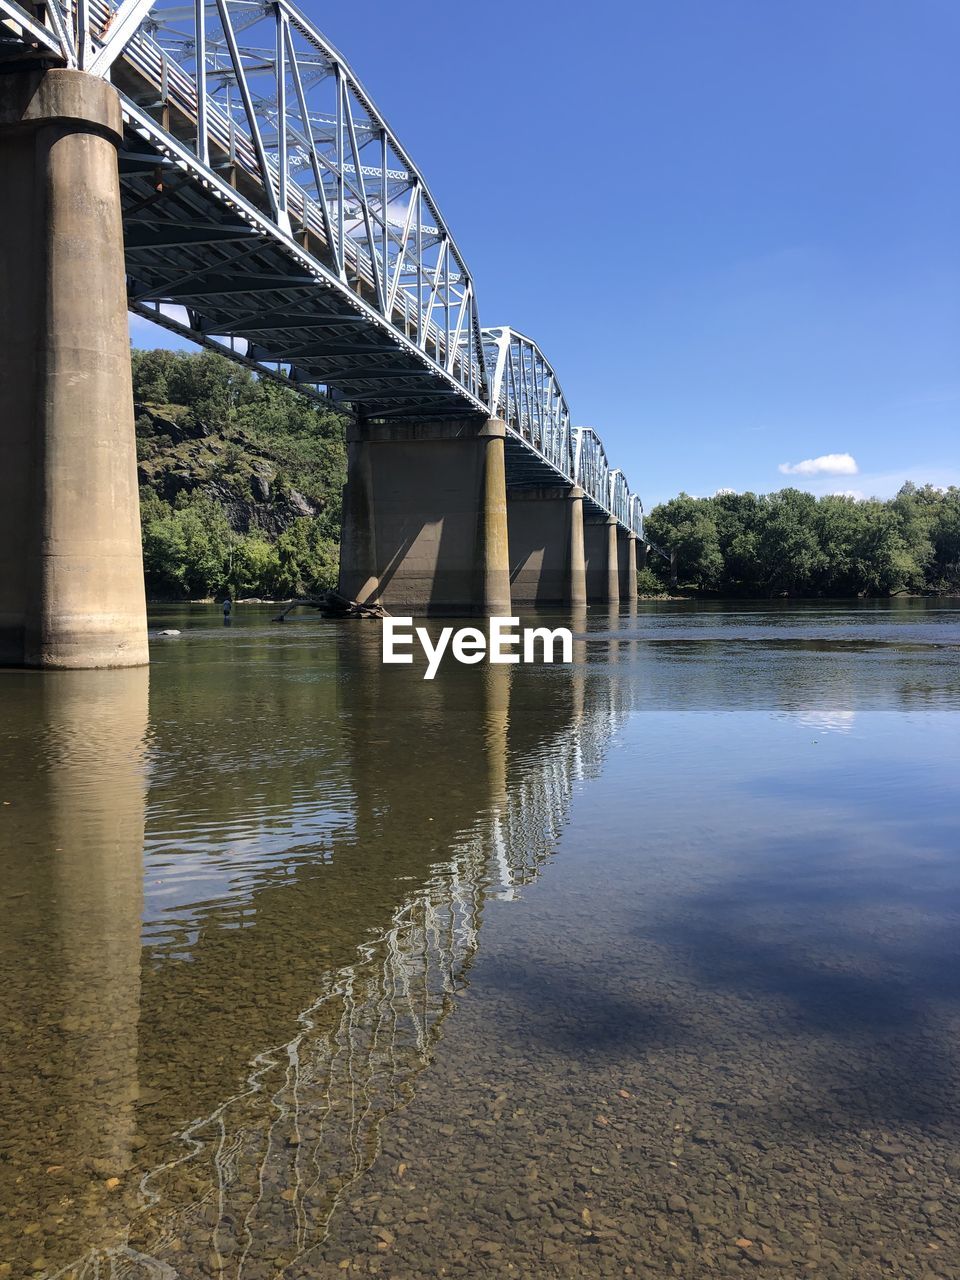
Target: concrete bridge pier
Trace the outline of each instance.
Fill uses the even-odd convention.
[[[0,664],[71,668],[138,666],[148,661],[117,148],[122,136],[120,100],[109,83],[76,70],[14,72],[0,77],[0,411]]]
[[[587,604],[584,511],[584,490],[576,484],[570,490],[568,495],[570,502],[570,554],[569,564],[570,570],[570,585],[569,606],[574,613],[579,613],[585,610]]]
[[[637,545],[639,540],[637,534],[618,527],[618,538],[619,595],[621,603],[628,604],[637,600],[638,591],[637,582]]]
[[[509,490],[507,495],[508,533],[512,606],[518,608],[581,607],[586,601],[583,507],[584,493],[580,486],[545,485]]]
[[[584,520],[587,599],[589,603],[601,603],[618,607],[620,598],[620,580],[618,546],[618,523],[614,517],[595,516]]]
[[[510,615],[511,607],[503,421],[476,418],[416,423],[357,424],[348,430],[348,474],[344,497],[339,585],[341,593],[366,604],[380,603],[393,615]]]

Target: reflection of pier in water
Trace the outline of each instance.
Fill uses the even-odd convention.
[[[472,963],[487,898],[513,898],[543,867],[566,820],[575,781],[599,768],[606,744],[626,715],[631,686],[588,664],[519,673],[508,668],[469,669],[405,693],[403,721],[390,719],[390,740],[369,730],[390,702],[388,682],[399,677],[361,643],[353,659],[359,664],[338,707],[351,794],[352,831],[339,831],[321,882],[305,857],[282,885],[268,880],[253,890],[241,927],[219,928],[214,910],[191,931],[190,961],[146,951],[143,964],[111,966],[113,982],[137,996],[128,1022],[141,1053],[130,1096],[175,1094],[174,1077],[201,1113],[185,1129],[167,1105],[165,1146],[156,1114],[141,1114],[146,1136],[138,1205],[130,1202],[125,1228],[107,1208],[91,1220],[82,1254],[59,1258],[48,1274],[75,1273],[78,1280],[186,1275],[258,1276],[300,1257],[323,1238],[338,1200],[376,1159],[382,1120],[408,1100]],[[251,1020],[225,1016],[250,982],[277,1000]],[[118,1114],[118,1142],[131,1152],[130,1108]],[[374,868],[375,877],[350,885],[350,863]],[[435,814],[425,820],[424,780],[436,797]],[[241,1062],[247,1060],[250,1073],[223,1097]]]

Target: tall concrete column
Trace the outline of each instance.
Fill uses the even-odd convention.
[[[0,207],[0,663],[45,667],[86,668],[143,665],[148,659],[117,149],[123,133],[119,97],[108,83],[79,71],[57,69],[0,76],[0,171],[4,176]]]
[[[569,605],[572,611],[581,611],[587,604],[587,587],[584,530],[584,491],[580,486],[574,485],[569,492],[570,508],[569,594]]]
[[[611,518],[607,521],[608,550],[607,571],[607,604],[614,605],[619,604],[620,590],[620,583],[618,545],[618,526],[615,519]]]
[[[480,611],[486,616],[510,616],[511,602],[505,459],[505,424],[499,420],[489,420],[481,437],[485,456],[483,463],[483,506],[476,550],[477,559],[482,565],[483,578]]]
[[[504,449],[505,427],[501,421],[478,419],[353,426],[348,433],[348,478],[344,498],[339,585],[342,594],[365,603],[379,603],[391,613],[418,615],[509,615],[511,607]]]
[[[618,533],[618,556],[620,580],[619,584],[621,604],[636,601],[638,592],[637,581],[637,548],[638,538],[635,533],[620,529]]]

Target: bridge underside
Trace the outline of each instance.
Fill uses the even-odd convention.
[[[398,304],[390,326],[373,306],[373,285],[358,272],[341,282],[327,266],[330,251],[322,239],[307,227],[294,228],[289,239],[282,239],[258,205],[263,191],[226,153],[211,158],[219,180],[199,184],[186,142],[196,127],[189,117],[170,112],[162,131],[145,109],[155,92],[149,82],[139,82],[127,67],[116,78],[128,98],[145,100],[143,110],[127,120],[118,155],[130,310],[264,373],[295,383],[304,393],[350,403],[361,415],[374,419],[430,418],[485,411],[482,401],[466,392],[433,356],[442,358],[438,340],[426,339],[424,352],[416,343],[413,322]],[[167,133],[184,135],[184,151],[172,153]]]

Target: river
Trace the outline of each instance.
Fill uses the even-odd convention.
[[[592,610],[570,665],[443,667],[431,683],[418,667],[382,666],[377,622],[270,621],[271,607],[240,606],[228,628],[213,608],[153,609],[153,658],[149,672],[0,673],[0,1044],[0,1276],[127,1280],[481,1276],[731,1276],[960,1277],[960,609],[948,602],[905,601],[847,606],[641,604],[632,615]]]

